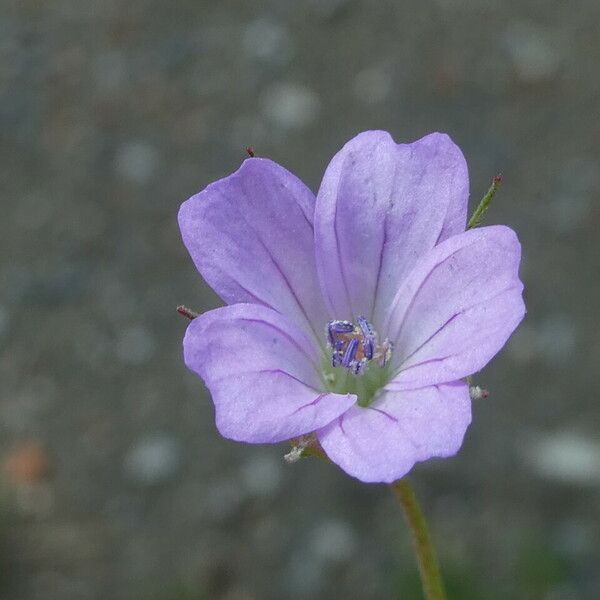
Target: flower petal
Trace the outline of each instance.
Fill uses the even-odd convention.
[[[267,159],[252,158],[245,161],[237,172],[210,185],[203,191],[183,203],[179,213],[179,223],[183,240],[198,270],[213,289],[229,304],[240,302],[261,304],[275,309],[314,331],[316,336],[321,338],[327,318],[319,287],[314,256],[313,216],[315,199],[311,191],[294,176],[282,167]]]
[[[310,432],[325,425],[338,416],[356,401],[356,396],[323,393],[319,373],[320,354],[314,340],[299,327],[272,309],[252,304],[237,304],[210,311],[196,318],[190,323],[184,339],[184,357],[187,366],[202,377],[210,391],[215,405],[217,426],[222,436],[239,441],[258,443],[270,443],[282,441]]]
[[[398,392],[384,392],[369,408],[353,407],[317,433],[319,442],[329,458],[349,474],[365,482],[381,482],[390,483],[403,477],[409,472],[415,463],[435,457],[446,457],[454,455],[460,448],[467,428],[471,421],[471,407],[468,386],[460,381],[448,384]]]
[[[468,231],[453,237],[440,244],[419,262],[398,293],[390,309],[388,325],[383,329],[394,343],[393,365],[398,371],[386,389],[403,389],[456,380],[478,371],[500,350],[525,314],[522,292],[523,287],[518,275],[521,252],[516,234],[505,226],[493,226]]]
[[[315,241],[319,276],[326,302],[335,318],[352,320],[360,314],[365,315],[378,327],[389,305],[405,277],[419,258],[442,240],[465,230],[468,193],[468,174],[465,160],[460,150],[446,134],[433,133],[411,144],[396,144],[387,132],[369,131],[358,135],[335,155],[327,169],[317,196],[315,215]]]

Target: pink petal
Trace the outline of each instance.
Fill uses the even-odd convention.
[[[328,321],[317,278],[314,251],[313,216],[315,199],[311,191],[294,176],[282,167],[267,159],[252,158],[245,161],[237,172],[211,185],[182,204],[179,214],[179,224],[184,242],[196,266],[204,278],[227,303],[254,303],[270,307],[288,316],[323,340],[323,329]]]
[[[397,371],[394,380],[387,385],[387,389],[402,389],[452,381],[474,373],[483,367],[503,346],[525,314],[522,292],[523,286],[518,275],[520,259],[520,245],[514,232],[503,225],[471,230],[446,240],[421,259],[398,293],[392,304],[384,331],[394,343],[393,365]]]
[[[447,135],[434,133],[410,144],[396,144],[387,132],[367,131],[356,136],[335,155],[326,171],[318,194],[315,215],[315,239],[318,271],[323,293],[333,315],[339,319],[351,319],[362,314],[379,327],[389,305],[401,284],[418,259],[446,237],[464,231],[468,196],[468,173],[463,155]]]
[[[186,365],[202,377],[211,393],[215,405],[217,426],[222,436],[239,441],[258,443],[278,442],[311,432],[325,425],[349,408],[356,400],[356,396],[324,393],[319,371],[320,353],[312,337],[292,322],[271,309],[259,305],[237,304],[210,311],[196,318],[190,323],[184,339],[184,354]]]
[[[409,472],[415,463],[435,457],[446,457],[454,455],[460,448],[467,428],[471,421],[471,412],[468,386],[461,382],[447,384],[397,392],[384,392],[369,408],[353,407],[317,433],[320,444],[330,459],[350,475],[364,482],[381,482],[390,483],[403,477]]]

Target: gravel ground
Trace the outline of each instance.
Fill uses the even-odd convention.
[[[177,1],[155,0],[0,0],[0,383],[0,597],[12,600],[227,600],[419,598],[418,583],[405,529],[387,488],[361,485],[319,460],[286,467],[280,459],[287,447],[249,447],[222,440],[216,433],[211,405],[200,380],[185,370],[180,356],[185,323],[173,310],[181,302],[203,311],[220,303],[195,272],[180,241],[175,217],[180,202],[212,181],[237,169],[248,145],[288,167],[315,189],[328,159],[348,139],[363,129],[384,128],[398,140],[412,140],[432,130],[447,131],[463,149],[470,166],[473,204],[500,170],[505,182],[486,221],[514,226],[523,241],[528,318],[505,350],[477,379],[492,395],[475,406],[475,420],[461,453],[454,459],[420,465],[413,475],[432,523],[453,598],[575,599],[600,597],[600,470],[597,309],[600,303],[600,119],[600,4],[595,0],[558,1],[390,0]]]

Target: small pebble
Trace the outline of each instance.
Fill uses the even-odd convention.
[[[589,215],[592,204],[592,198],[584,193],[566,193],[558,195],[550,201],[548,215],[554,228],[560,233],[569,233],[581,226]]]
[[[307,598],[320,598],[318,593],[323,584],[324,574],[323,564],[319,563],[315,556],[298,550],[291,558],[286,569],[286,582],[285,582],[289,597],[300,600]]]
[[[145,363],[151,359],[156,350],[156,343],[154,337],[149,330],[142,326],[131,326],[122,330],[116,342],[116,355],[123,363],[135,365],[139,365]]]
[[[158,150],[153,146],[145,142],[137,141],[123,145],[118,151],[115,160],[115,167],[118,174],[131,183],[140,185],[148,182],[153,176],[158,169],[160,164],[160,155]]]
[[[565,314],[552,314],[541,322],[537,328],[537,343],[538,351],[546,362],[550,365],[555,365],[559,366],[573,357],[576,349],[577,341],[577,336],[575,323],[571,317]]]
[[[561,58],[558,52],[556,35],[535,24],[525,21],[517,21],[510,24],[505,33],[505,42],[511,57],[516,74],[524,83],[536,83],[552,79],[556,74],[560,65]]]
[[[317,558],[324,563],[337,562],[342,562],[351,558],[357,548],[357,542],[356,535],[348,524],[340,520],[335,519],[332,519],[321,522],[313,531],[310,546]]]
[[[128,72],[128,67],[124,53],[116,50],[109,50],[97,54],[93,59],[91,69],[93,81],[98,92],[105,94],[118,93],[127,82]]]
[[[281,486],[283,478],[283,466],[281,461],[270,455],[262,455],[256,454],[251,456],[242,468],[242,481],[250,495],[255,496],[267,496],[274,495]]]
[[[527,463],[532,471],[543,478],[567,484],[586,486],[600,486],[600,443],[580,433],[574,432],[563,432],[532,437],[523,448]]]
[[[535,360],[542,360],[550,366],[562,367],[567,362],[573,359],[577,346],[577,336],[576,323],[567,315],[559,313],[548,316],[545,320],[537,323],[523,323],[517,330],[508,345],[508,349],[513,359],[518,362],[525,363]]]
[[[561,553],[572,558],[579,559],[588,555],[592,551],[595,541],[595,536],[584,520],[567,519],[560,522],[555,533],[556,544]]]
[[[353,83],[353,92],[357,100],[366,104],[376,104],[385,101],[391,93],[391,78],[385,68],[376,66],[360,71],[356,76]]]
[[[47,454],[41,443],[35,440],[28,440],[20,444],[13,448],[5,459],[4,464],[4,471],[15,483],[26,484],[36,482],[46,477],[49,471],[49,462]]]
[[[288,63],[293,56],[293,49],[290,34],[287,28],[283,25],[269,18],[260,17],[248,23],[243,33],[242,42],[245,55],[252,57],[259,61],[274,65],[284,65]]]
[[[352,0],[309,0],[309,4],[315,15],[324,21],[333,21],[342,16],[351,5]]]
[[[225,478],[209,485],[203,500],[204,510],[210,518],[216,520],[225,520],[233,516],[239,509],[245,499],[244,491],[237,480],[232,478]]]
[[[183,456],[183,449],[180,442],[173,437],[163,434],[155,434],[139,440],[131,447],[124,459],[123,467],[126,476],[135,483],[149,486],[162,483],[173,477],[179,470],[182,464]]]
[[[267,120],[285,130],[303,130],[313,123],[317,118],[320,108],[320,100],[316,93],[306,86],[292,82],[281,82],[273,85],[266,90],[261,99],[263,113]]]

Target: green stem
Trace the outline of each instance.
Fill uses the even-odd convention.
[[[392,490],[402,506],[406,520],[410,529],[416,554],[425,600],[445,600],[445,594],[439,566],[429,533],[426,521],[414,491],[407,479],[402,479],[390,485]]]

